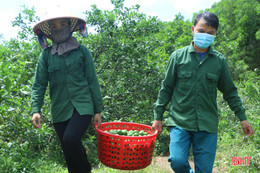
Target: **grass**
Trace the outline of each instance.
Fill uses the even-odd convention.
[[[218,139],[218,145],[213,172],[214,173],[244,173],[249,172],[251,173],[260,172],[260,125],[259,127],[260,121],[259,117],[260,111],[259,101],[260,99],[259,94],[249,94],[241,85],[239,88],[241,91],[242,98],[247,111],[246,112],[249,121],[252,125],[255,133],[252,137],[246,138],[241,129],[240,123],[228,106],[222,99],[218,99],[219,108],[220,115]],[[47,150],[36,150],[40,152],[35,152],[31,146],[31,143],[20,143],[19,140],[15,141],[4,141],[0,139],[0,173],[29,173],[33,172],[42,173],[68,173],[67,169],[66,169],[63,157],[59,147],[47,147]],[[125,171],[109,168],[97,162],[95,147],[91,147],[92,155],[92,159],[91,163],[96,164],[91,173],[159,173],[157,172],[165,173],[169,173],[171,172],[169,163],[165,160],[157,161],[158,157],[154,157],[152,164],[144,169],[133,171]],[[231,161],[232,157],[245,157],[248,156],[253,157],[250,161],[250,165],[244,166],[232,166]],[[168,152],[168,139],[167,141],[163,138],[165,140],[161,140],[159,149],[164,152]],[[90,140],[92,145],[96,144],[91,140]],[[86,146],[90,145],[88,142]],[[2,129],[3,132],[6,129]],[[168,136],[168,133],[164,135]]]
[[[253,146],[250,138],[248,141],[243,141],[239,143],[239,135],[237,135],[237,139],[234,140],[233,145],[227,141],[219,141],[219,145],[217,150],[214,167],[213,169],[213,173],[242,173],[251,172],[255,173],[260,171],[259,166],[259,152],[254,145]],[[51,158],[45,155],[45,156],[40,154],[37,158],[33,158],[26,160],[27,166],[28,166],[26,170],[18,170],[13,167],[10,167],[7,172],[0,169],[1,173],[17,173],[15,172],[24,173],[29,173],[33,172],[42,173],[68,173],[68,172],[62,161],[57,158]],[[100,163],[92,169],[92,173],[159,173],[157,172],[164,173],[171,173],[170,165],[167,161],[167,157],[156,157],[156,155],[153,159],[152,164],[147,167],[143,169],[132,171],[126,171],[111,168],[107,167]],[[252,156],[251,163],[249,166],[231,166],[231,158],[234,156]],[[230,144],[227,146],[226,144]],[[191,165],[193,167],[192,162]],[[244,145],[241,144],[244,143]]]
[[[249,166],[232,166],[231,163],[231,154],[224,153],[220,151],[219,150],[216,154],[215,165],[214,163],[213,173],[248,173],[246,172],[252,173],[259,172],[259,168],[258,168],[254,165],[253,161],[254,157],[251,161],[253,163]],[[170,173],[174,172],[170,170],[170,169],[165,169],[165,165],[168,165],[168,168],[171,168],[170,167],[169,163],[165,163],[155,164],[153,160],[153,164],[152,164],[147,167],[143,169],[137,170],[120,170],[107,167],[100,163],[95,167],[92,169],[92,173],[159,173],[157,172],[164,173]],[[56,163],[49,163],[44,161],[44,162],[40,164],[42,165],[38,167],[37,172],[42,173],[68,173],[67,169],[64,167]]]
[[[150,165],[147,167],[143,169],[131,171],[132,170],[120,170],[107,167],[100,163],[100,164],[92,169],[92,173],[159,173],[157,172],[164,173],[168,173],[168,171],[164,171],[159,165]],[[61,165],[54,163],[47,162],[42,160],[41,164],[39,161],[35,166],[39,167],[36,169],[37,173],[68,173],[67,169]]]
[[[103,166],[105,165],[99,165],[101,166],[97,169],[93,169],[92,173],[159,173],[157,172],[164,173],[169,173],[165,171],[163,171],[161,167],[157,165],[156,166],[152,165],[149,166],[143,169],[137,170],[120,170],[107,167]]]

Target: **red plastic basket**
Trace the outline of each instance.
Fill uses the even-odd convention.
[[[144,168],[151,164],[154,149],[156,138],[158,134],[158,130],[153,131],[151,126],[136,123],[118,122],[111,122],[107,123],[102,123],[99,129],[96,123],[95,127],[97,134],[98,157],[101,162],[105,165],[112,168],[123,170],[135,170]],[[103,131],[108,131],[114,129],[118,129],[135,130],[139,130],[137,131],[143,130],[151,135],[145,136],[124,136],[111,134]]]

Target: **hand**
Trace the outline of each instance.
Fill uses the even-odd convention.
[[[246,137],[250,137],[253,133],[254,135],[254,131],[250,123],[246,120],[245,120],[241,122],[241,125],[243,130],[245,134],[246,135],[248,136]]]
[[[98,128],[100,128],[100,125],[102,121],[101,118],[101,113],[96,113],[94,116],[94,127],[96,123],[98,124]]]
[[[41,128],[41,117],[39,113],[34,113],[31,120],[32,122],[34,127],[37,128]]]
[[[158,129],[159,133],[163,132],[162,131],[162,121],[154,120],[152,127],[152,131],[153,129],[154,131]]]

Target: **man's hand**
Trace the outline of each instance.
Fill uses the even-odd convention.
[[[154,131],[158,129],[159,133],[163,132],[162,131],[162,121],[154,120],[152,127],[152,131],[153,129]]]
[[[39,113],[34,113],[31,120],[32,122],[34,127],[37,128],[41,128],[41,117]]]
[[[254,135],[254,131],[250,123],[246,120],[245,120],[241,122],[241,125],[243,130],[245,134],[246,135],[248,136],[246,137],[250,137],[253,133]]]
[[[98,113],[94,115],[94,126],[97,122],[98,126],[99,129],[100,127],[100,125],[102,121],[101,118],[101,113]]]

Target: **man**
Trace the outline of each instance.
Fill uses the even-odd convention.
[[[196,173],[203,172],[212,172],[216,150],[217,142],[218,118],[216,97],[217,95],[217,88],[222,92],[224,98],[241,122],[244,133],[249,137],[254,133],[252,127],[245,117],[245,110],[238,95],[237,90],[234,84],[225,58],[211,47],[219,25],[219,21],[217,16],[208,12],[198,14],[195,18],[194,26],[191,27],[194,38],[193,42],[189,45],[172,53],[167,68],[166,74],[159,92],[158,97],[154,111],[154,121],[152,127],[162,132],[162,120],[167,104],[171,101],[168,119],[168,126],[170,126],[170,154],[169,161],[173,170],[177,173],[193,172],[188,162],[189,152],[192,144],[193,153]]]

